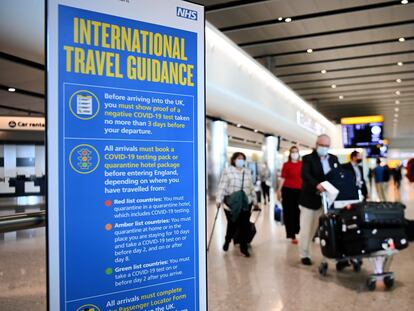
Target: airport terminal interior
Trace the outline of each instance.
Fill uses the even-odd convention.
[[[320,134],[330,136],[329,152],[338,157],[340,163],[350,162],[350,153],[357,150],[361,156],[362,180],[366,181],[368,201],[402,202],[405,206],[405,219],[414,220],[414,159],[414,115],[414,0],[264,0],[250,1],[199,0],[190,2],[205,6],[206,95],[205,128],[206,179],[206,242],[208,311],[235,310],[241,311],[392,310],[414,310],[414,242],[406,248],[392,253],[389,270],[395,273],[393,286],[387,286],[386,281],[379,279],[374,290],[367,281],[378,268],[378,261],[365,255],[360,267],[351,266],[336,271],[337,261],[328,259],[328,269],[321,272],[321,264],[326,262],[321,253],[321,238],[316,234],[311,241],[312,265],[304,265],[299,254],[300,242],[287,238],[283,218],[275,220],[275,206],[282,206],[278,192],[284,163],[288,161],[290,147],[297,146],[301,158],[311,153]],[[0,5],[0,311],[47,311],[47,235],[45,225],[48,213],[45,135],[45,2],[40,0],[1,0]],[[251,212],[250,222],[255,224],[256,234],[248,247],[249,258],[242,254],[239,246],[232,243],[224,250],[227,221],[223,205],[217,210],[216,198],[223,170],[231,165],[230,158],[236,151],[245,154],[245,166],[251,173],[259,207]],[[374,170],[379,160],[390,174],[378,187]],[[30,116],[31,126],[17,120]]]

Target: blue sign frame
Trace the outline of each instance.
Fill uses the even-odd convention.
[[[54,0],[48,2],[47,15],[47,153],[48,195],[48,310],[112,310],[206,310],[205,210],[205,137],[204,10],[201,6],[181,1],[160,0],[154,1],[104,1]]]

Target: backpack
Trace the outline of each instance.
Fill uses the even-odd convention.
[[[388,182],[390,179],[390,170],[387,164],[386,166],[385,164],[384,169],[383,176],[384,182]]]

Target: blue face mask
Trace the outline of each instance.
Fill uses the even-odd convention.
[[[243,159],[236,159],[235,164],[235,166],[239,168],[243,168],[245,163],[245,160]]]
[[[316,150],[318,154],[320,157],[324,157],[328,155],[329,149],[329,147],[327,147],[317,146],[317,149]]]

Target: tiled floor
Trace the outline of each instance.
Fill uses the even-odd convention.
[[[209,310],[281,310],[286,311],[315,310],[408,310],[414,310],[414,245],[396,255],[390,270],[395,272],[396,282],[394,289],[386,292],[382,287],[373,292],[368,291],[365,286],[365,282],[372,269],[366,259],[360,273],[355,273],[350,269],[336,273],[334,263],[331,262],[327,277],[322,277],[317,273],[318,265],[321,260],[320,249],[317,243],[313,244],[314,266],[306,267],[300,264],[298,257],[298,246],[292,244],[285,239],[284,227],[275,223],[272,218],[271,208],[266,206],[257,221],[257,234],[252,244],[252,258],[243,258],[236,247],[232,247],[226,254],[220,249],[224,240],[225,217],[221,211],[208,256],[208,281]],[[401,194],[403,202],[407,204],[407,217],[414,218],[414,185],[404,184]],[[209,206],[209,228],[211,228],[212,217],[215,207]],[[395,196],[390,187],[390,200]],[[377,197],[374,192],[373,198]]]
[[[221,249],[224,237],[225,221],[224,215],[221,210],[208,257],[208,284],[209,310],[265,311],[282,310],[303,311],[310,310],[342,310],[346,311],[373,310],[414,310],[414,244],[396,256],[391,269],[396,275],[396,284],[394,289],[390,291],[379,289],[374,292],[367,291],[364,284],[367,277],[371,270],[367,261],[359,274],[348,270],[337,273],[331,263],[327,277],[318,276],[317,265],[321,259],[318,243],[314,245],[314,266],[306,267],[299,264],[297,247],[285,240],[284,228],[273,221],[270,207],[265,207],[262,213],[258,216],[257,225],[258,232],[252,244],[252,258],[243,258],[236,248],[232,246],[226,254]],[[23,231],[18,234],[10,232],[4,236],[4,240],[0,240],[0,311],[46,311],[45,233],[44,228]],[[414,219],[414,185],[403,184],[401,200],[407,204],[407,217]],[[210,205],[208,211],[208,227],[210,231],[216,207]],[[390,188],[390,198],[393,198],[392,188]]]

